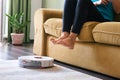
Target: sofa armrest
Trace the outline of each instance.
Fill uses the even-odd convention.
[[[54,9],[48,9],[42,8],[36,11],[36,13],[37,13],[42,16],[40,17],[43,21],[43,24],[47,19],[52,18],[62,18],[62,10]]]
[[[46,52],[45,48],[46,44],[45,45],[46,39],[46,37],[47,33],[46,35],[43,27],[44,22],[48,19],[51,18],[62,18],[62,11],[60,10],[50,9],[46,9],[42,8],[40,9],[35,12],[34,19],[34,24],[35,28],[34,26],[35,29],[34,38],[33,53],[39,55],[45,55],[45,50]]]

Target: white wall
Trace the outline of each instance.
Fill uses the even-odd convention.
[[[42,3],[42,7],[47,8],[59,9],[63,9],[64,1],[66,0],[43,0]]]
[[[30,39],[34,39],[34,14],[37,9],[41,8],[42,4],[42,0],[31,0],[31,21],[30,34]]]

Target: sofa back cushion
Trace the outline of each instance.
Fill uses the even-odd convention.
[[[58,37],[61,35],[62,25],[62,19],[60,18],[49,18],[51,19],[46,20],[44,24],[45,33],[49,34],[53,36]]]
[[[95,42],[93,37],[92,32],[93,28],[98,24],[99,24],[99,22],[91,21],[89,22],[84,23],[84,24],[81,30],[79,36],[78,34],[78,39],[83,42]]]
[[[92,33],[93,33],[93,37],[95,41],[96,42],[108,44],[116,45],[120,45],[120,22],[105,22],[101,23],[97,25],[96,26],[93,30]]]

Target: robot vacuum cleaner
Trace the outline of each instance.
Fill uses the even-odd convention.
[[[23,67],[27,67],[38,68],[45,68],[54,66],[54,59],[50,57],[44,56],[22,56],[18,58],[19,66]]]

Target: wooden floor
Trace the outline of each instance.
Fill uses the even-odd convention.
[[[18,57],[22,56],[33,55],[33,44],[32,43],[28,44],[25,44],[21,46],[15,46],[11,44],[7,43],[3,43],[2,46],[1,48],[0,46],[0,59],[7,60],[13,60],[18,59]],[[100,78],[104,80],[120,80],[120,79],[118,79],[105,75],[91,71],[84,69],[73,66],[63,63],[56,61],[55,62],[55,63],[69,68],[82,72],[96,77]]]
[[[33,46],[32,42],[31,44],[24,44],[21,46],[15,46],[11,44],[7,43],[2,44],[2,47],[0,49],[0,59],[8,60],[12,60],[16,59],[21,56],[32,55],[33,55],[33,51],[32,50]]]

